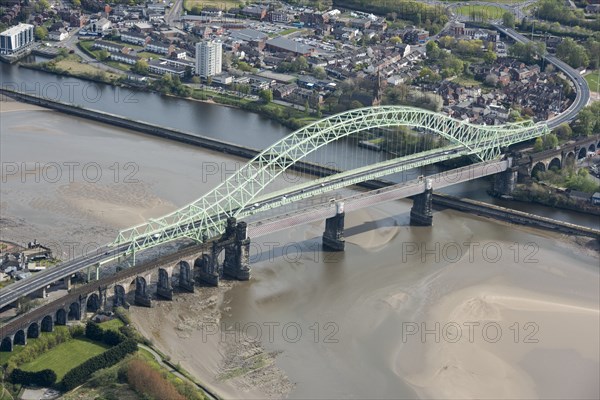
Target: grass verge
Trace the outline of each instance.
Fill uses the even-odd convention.
[[[46,369],[51,369],[57,374],[57,382],[61,381],[63,377],[67,372],[91,358],[105,351],[109,346],[94,342],[84,338],[80,339],[74,339],[59,345],[43,354],[33,361],[22,366],[23,370],[32,372],[39,371]]]

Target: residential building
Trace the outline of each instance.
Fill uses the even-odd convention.
[[[292,20],[292,16],[285,11],[281,10],[272,10],[274,11],[269,11],[268,15],[271,22],[278,23],[287,23],[291,21]]]
[[[185,73],[185,67],[174,66],[169,63],[169,60],[163,59],[159,60],[150,60],[148,64],[149,70],[151,72],[159,75],[163,75],[168,73],[174,76],[176,75],[180,77],[180,78],[184,77]]]
[[[153,40],[146,45],[146,49],[147,51],[156,53],[169,55],[174,49],[174,45],[168,43],[156,41]]]
[[[212,40],[205,40],[207,41],[202,41],[196,44],[196,73],[200,76],[205,78],[210,76],[219,75],[222,71],[222,44],[220,41]]]
[[[59,30],[51,31],[48,34],[48,38],[51,40],[58,41],[62,41],[68,38],[68,32],[67,32],[63,29]]]
[[[120,37],[121,41],[141,46],[146,46],[151,40],[151,38],[145,34],[136,32],[126,31],[128,32],[123,32]]]
[[[254,5],[244,7],[241,11],[241,14],[255,19],[262,20],[266,18],[267,14],[267,8],[262,6]]]
[[[12,54],[30,45],[34,42],[34,26],[30,24],[24,24],[20,23],[19,25],[10,28],[1,33],[0,34],[0,54]]]
[[[111,53],[110,58],[111,61],[114,61],[132,65],[136,64],[137,61],[140,60],[140,57],[127,54],[119,53]]]
[[[302,55],[308,57],[312,55],[315,51],[315,48],[302,43],[298,42],[282,37],[277,37],[266,41],[266,47],[270,50],[276,52],[285,52],[294,54],[296,56]]]
[[[112,53],[117,53],[122,51],[122,50],[125,46],[118,44],[102,40],[96,40],[93,45],[93,48],[102,49],[108,51]]]

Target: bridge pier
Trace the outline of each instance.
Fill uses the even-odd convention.
[[[143,277],[137,276],[135,280],[135,285],[136,285],[134,301],[136,305],[147,307],[151,307],[151,299],[147,291],[147,282]]]
[[[345,219],[344,206],[343,202],[336,203],[336,215],[327,219],[326,220],[325,229],[322,240],[323,248],[332,251],[343,251],[345,247],[344,230],[344,223]]]
[[[173,294],[173,289],[171,283],[171,279],[168,272],[164,268],[159,268],[158,280],[157,287],[157,295],[163,298],[168,300],[172,300]]]
[[[203,282],[212,286],[218,286],[220,276],[219,275],[218,256],[219,252],[219,248],[217,242],[213,242],[212,247],[210,254],[202,254],[201,258],[197,259],[194,266],[194,269],[197,273],[197,277],[199,281]]]
[[[511,196],[516,186],[517,178],[518,173],[516,169],[511,168],[503,172],[496,174],[494,178],[494,193],[501,196]]]
[[[99,280],[99,274],[100,266],[98,263],[94,265],[95,271],[95,279],[96,281]],[[90,282],[91,274],[91,270],[92,266],[88,266],[87,271],[87,282]]]
[[[245,222],[241,222],[236,225],[234,235],[234,243],[226,246],[225,249],[225,255],[223,265],[223,274],[232,278],[240,280],[249,280],[250,278],[249,258],[250,240],[247,236],[247,225]]]
[[[418,195],[414,196],[413,203],[410,214],[410,225],[417,226],[431,226],[433,217],[432,210],[432,183],[431,179],[426,179],[426,188],[424,192]]]
[[[192,269],[187,261],[180,261],[179,266],[179,279],[178,286],[185,291],[193,293],[194,291],[194,286],[193,273]]]
[[[66,290],[69,291],[71,290],[71,278],[72,277],[68,276],[64,278],[63,279],[63,283]]]
[[[37,296],[43,299],[47,296],[46,288],[44,285],[44,287],[39,289],[37,292]]]

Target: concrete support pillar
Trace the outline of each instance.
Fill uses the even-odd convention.
[[[198,280],[212,286],[218,286],[220,276],[219,272],[218,257],[220,250],[217,243],[213,242],[212,248],[210,254],[202,254],[201,258],[197,259],[194,268]]]
[[[424,192],[414,197],[410,215],[410,225],[417,226],[432,226],[432,180],[427,178]]]
[[[108,288],[105,286],[103,287],[98,287],[99,305],[99,309],[104,310],[106,309]]]
[[[179,272],[179,279],[178,286],[182,289],[189,292],[194,293],[194,284],[192,268],[190,266],[188,262],[184,261],[180,261],[179,265],[180,269]]]
[[[43,287],[36,292],[38,297],[42,298],[42,299],[46,298],[47,294],[46,287]]]
[[[114,285],[114,290],[113,307],[124,307],[128,309],[129,305],[126,300],[126,294],[125,289],[123,285]]]
[[[511,196],[515,188],[518,173],[517,170],[508,169],[509,170],[499,173],[494,176],[494,193],[500,196]]]
[[[237,224],[234,234],[235,238],[234,243],[225,247],[225,254],[223,266],[223,274],[232,278],[240,280],[249,280],[250,278],[249,258],[250,240],[247,236],[247,226],[245,222],[241,222]]]
[[[71,277],[69,276],[64,278],[63,277],[63,281],[65,289],[69,291],[71,290]]]
[[[92,270],[95,269],[95,279],[96,281],[99,280],[99,275],[100,265],[98,264],[96,264],[92,266],[88,266],[87,271],[87,282],[91,282],[90,281],[92,278]]]
[[[345,217],[343,201],[336,204],[336,215],[330,218],[326,219],[325,232],[324,230],[322,241],[324,249],[334,251],[343,251],[345,247],[344,230],[344,223]]]
[[[172,300],[173,294],[173,289],[171,283],[171,278],[168,272],[164,268],[159,268],[158,272],[157,295],[163,298],[168,300]]]
[[[136,305],[147,307],[151,307],[151,299],[147,291],[147,284],[146,280],[142,277],[138,276],[135,281],[136,285],[134,301]]]

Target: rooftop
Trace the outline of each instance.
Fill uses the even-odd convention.
[[[34,26],[30,24],[26,24],[20,23],[16,26],[14,26],[6,30],[1,33],[3,35],[12,35],[17,34],[23,31],[23,30],[33,28]]]

